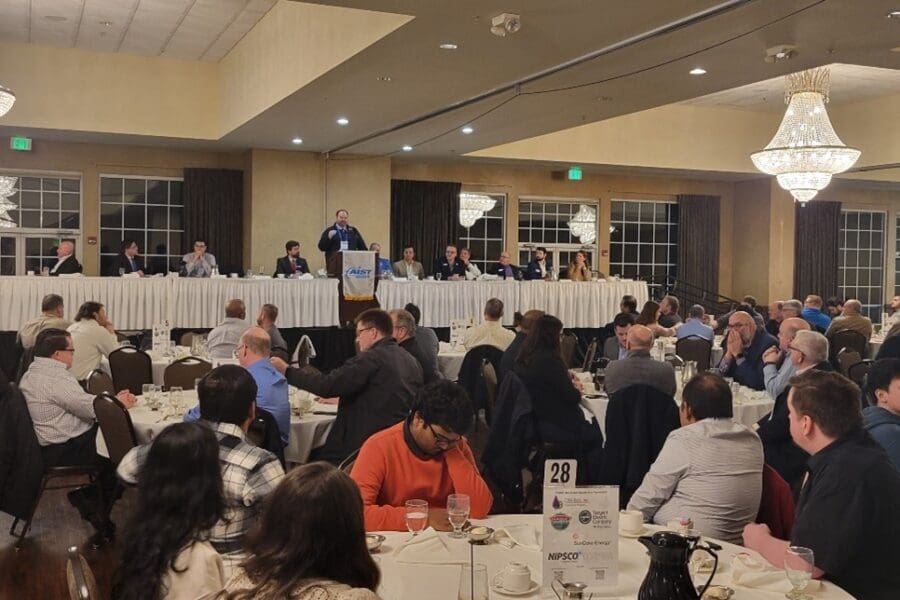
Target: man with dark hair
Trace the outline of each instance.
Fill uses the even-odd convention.
[[[48,294],[43,297],[41,308],[42,314],[36,318],[23,324],[19,332],[19,339],[23,347],[27,349],[34,346],[37,335],[44,330],[53,328],[65,330],[71,325],[70,321],[64,319],[64,307],[63,298],[56,294]]]
[[[634,314],[622,312],[616,315],[612,323],[613,327],[614,335],[609,337],[605,341],[603,351],[603,356],[611,361],[624,359],[627,355],[628,351],[627,347],[628,333],[634,323]]]
[[[199,238],[194,241],[193,248],[193,252],[184,255],[182,259],[182,272],[185,277],[198,277],[203,278],[210,277],[217,266],[216,257],[207,251],[207,245],[204,239]]]
[[[678,298],[672,295],[665,295],[660,302],[658,324],[662,327],[671,328],[683,321],[678,313],[680,306]]]
[[[310,272],[306,259],[300,257],[300,243],[295,240],[290,240],[285,243],[286,255],[277,259],[275,275],[281,274],[290,277]]]
[[[343,208],[336,211],[334,224],[324,230],[318,243],[318,249],[325,254],[326,266],[333,255],[340,251],[367,251],[367,246],[360,232],[349,224],[349,212]]]
[[[425,385],[440,378],[435,361],[428,350],[426,350],[415,335],[416,329],[415,321],[410,313],[401,309],[394,309],[389,312],[393,325],[393,331],[392,336],[399,346],[408,352],[416,359],[422,370]]]
[[[678,339],[690,337],[698,337],[712,342],[714,339],[714,329],[706,323],[706,316],[705,311],[702,305],[696,304],[689,309],[689,319],[683,324],[677,328],[676,335]]]
[[[464,389],[456,383],[437,381],[428,385],[418,394],[406,420],[371,436],[362,446],[351,473],[362,493],[367,531],[406,530],[404,501],[414,498],[427,500],[430,525],[439,530],[450,530],[445,508],[448,494],[464,494],[470,497],[470,519],[485,518],[493,501],[490,490],[480,475],[473,454],[464,437],[473,424],[473,409]]]
[[[842,314],[845,306],[845,300],[838,296],[830,296],[825,302],[825,306],[827,314],[832,320]]]
[[[670,520],[689,514],[699,534],[740,544],[744,526],[754,521],[759,509],[762,487],[763,450],[758,436],[745,426],[732,421],[732,395],[728,385],[718,374],[701,373],[688,382],[683,391],[683,400],[679,412],[682,427],[670,433],[661,451],[628,504],[628,509],[641,511],[648,522],[664,525]]]
[[[228,359],[233,358],[235,350],[241,336],[249,327],[246,321],[246,308],[242,299],[231,299],[225,305],[225,319],[209,332],[207,340],[210,357]]]
[[[504,312],[504,306],[502,301],[496,298],[490,298],[485,305],[482,323],[468,329],[464,332],[460,341],[467,350],[480,345],[492,345],[504,352],[515,338],[515,334],[511,331],[504,328],[502,324],[502,319]]]
[[[738,311],[747,313],[751,316],[759,329],[766,329],[766,324],[764,318],[756,309],[757,302],[754,296],[746,295],[737,306],[717,319],[717,329],[724,329],[728,325],[731,315]]]
[[[551,268],[546,259],[547,251],[545,247],[536,247],[534,257],[524,269],[524,280],[544,280],[549,278],[551,274]]]
[[[222,519],[211,529],[209,541],[224,560],[227,575],[244,557],[244,537],[257,520],[264,500],[285,476],[279,460],[271,453],[248,442],[245,434],[255,417],[255,401],[257,386],[249,371],[237,365],[222,365],[209,372],[200,382],[197,389],[200,409],[200,418],[213,428],[219,443],[219,455],[224,487],[225,512]],[[121,479],[130,484],[136,484],[151,444],[144,444],[129,451],[119,464],[117,472]]]
[[[458,251],[456,245],[448,245],[445,250],[445,254],[443,258],[436,258],[433,264],[433,274],[436,279],[451,280],[465,279],[466,271],[465,265],[458,256]]]
[[[769,306],[769,312],[768,314],[769,318],[766,322],[765,328],[767,332],[774,336],[778,337],[780,325],[784,319],[782,311],[784,303],[783,301],[773,301]]]
[[[419,262],[415,260],[415,252],[414,247],[410,244],[406,244],[403,248],[402,260],[398,261],[393,264],[393,273],[395,277],[417,279],[423,279],[425,275],[423,265]]]
[[[439,341],[434,330],[429,327],[425,327],[420,324],[421,318],[421,312],[417,305],[409,302],[403,309],[410,313],[414,320],[416,325],[415,334],[419,340],[422,348],[429,352],[433,358],[434,364],[438,364],[437,356],[439,352]]]
[[[109,459],[99,457],[96,452],[97,425],[93,405],[95,395],[86,393],[70,370],[74,351],[70,334],[62,329],[49,328],[38,334],[34,349],[35,358],[21,379],[20,388],[25,398],[45,466],[65,466],[97,464],[101,467],[99,482],[106,500],[110,499],[116,483]],[[86,486],[68,493],[68,499],[84,518],[97,529],[96,543],[112,536],[114,529],[106,516],[94,486]],[[125,407],[133,406],[136,398],[127,390],[122,390],[116,396]]]
[[[836,373],[812,370],[793,378],[788,399],[791,437],[798,446],[811,455],[807,463],[807,471],[799,497],[790,541],[776,539],[765,524],[749,524],[744,529],[744,545],[758,552],[773,565],[782,566],[788,546],[801,546],[813,549],[815,561],[813,578],[826,577],[855,597],[870,600],[894,600],[900,587],[900,571],[896,564],[896,540],[900,538],[900,476],[883,449],[864,431],[859,402],[860,389],[848,379]]]
[[[288,351],[288,346],[276,324],[277,319],[279,312],[278,307],[273,304],[268,303],[262,305],[257,320],[257,325],[266,331],[269,336],[271,344],[271,348],[279,348]]]
[[[717,368],[723,376],[732,377],[742,385],[758,390],[765,390],[762,355],[771,347],[778,345],[778,341],[767,333],[763,327],[759,327],[752,316],[748,313],[737,309],[728,319],[728,330],[725,340],[725,352]]]
[[[886,451],[895,467],[900,471],[900,359],[892,358],[887,358],[876,361],[869,371],[867,378],[867,386],[871,395],[875,398],[877,405],[866,407],[863,411],[865,429]]]
[[[124,274],[136,273],[140,276],[144,276],[145,273],[144,260],[138,256],[139,248],[137,242],[132,238],[126,238],[121,243],[120,252],[111,262],[108,270],[106,274],[109,276],[120,276]]]
[[[638,306],[637,299],[632,295],[624,295],[620,302],[620,312],[633,315],[637,316],[638,312]]]
[[[311,367],[298,368],[290,367],[282,360],[274,357],[270,360],[277,370],[285,375],[291,385],[323,397],[340,397],[336,419],[325,445],[312,451],[311,460],[324,460],[337,465],[358,449],[369,436],[402,420],[407,415],[413,400],[423,384],[423,374],[416,359],[397,345],[392,337],[393,324],[388,313],[378,309],[369,309],[360,314],[356,321],[356,338],[360,353],[326,375]]]
[[[545,315],[544,311],[533,309],[525,312],[521,319],[517,331],[513,340],[503,353],[499,366],[500,372],[497,373],[498,382],[502,380],[503,376],[513,370],[522,344],[536,322]]]

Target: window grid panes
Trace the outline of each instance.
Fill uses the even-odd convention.
[[[610,273],[628,278],[643,279],[661,275],[677,276],[678,204],[673,202],[637,200],[611,200],[610,246]]]
[[[560,200],[533,198],[524,198],[519,200],[518,243],[518,258],[521,265],[527,264],[532,258],[535,248],[544,246],[549,252],[551,266],[559,267],[562,275],[577,251],[581,250],[587,253],[587,259],[592,269],[596,270],[596,242],[584,245],[578,236],[573,235],[567,223],[579,212],[581,205],[588,206],[598,212],[598,202],[580,199]]]
[[[475,263],[483,274],[487,271],[488,267],[496,263],[501,252],[504,248],[505,232],[505,206],[506,196],[502,194],[486,194],[496,201],[494,208],[476,221],[474,225],[468,229],[460,226],[459,247],[469,247],[472,257],[471,262]]]
[[[19,229],[80,230],[81,190],[81,178],[69,176],[19,176],[15,173],[10,173],[11,176],[18,176],[16,192],[7,198],[18,207],[8,213]]]
[[[884,292],[884,254],[886,214],[878,211],[842,210],[839,237],[839,266],[838,277],[840,294],[844,299],[853,298],[861,302],[864,314],[875,322],[880,322]]]
[[[136,241],[149,271],[155,273],[165,273],[179,264],[184,246],[182,179],[147,178],[114,176],[100,176],[101,195],[100,212],[100,256],[102,273],[107,274],[113,258],[119,253],[122,240],[130,238]]]
[[[0,236],[0,275],[16,275],[16,238],[11,236]]]

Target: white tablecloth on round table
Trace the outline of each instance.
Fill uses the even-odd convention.
[[[600,328],[612,321],[618,311],[622,295],[633,294],[640,305],[648,299],[648,288],[646,282],[634,281],[561,282],[500,280],[494,281],[428,281],[408,282],[404,280],[386,280],[380,282],[376,294],[381,307],[387,310],[404,307],[409,302],[416,304],[422,312],[421,325],[431,327],[448,327],[451,319],[472,318],[479,323],[486,301],[494,296],[504,302],[504,325],[511,325],[514,311],[524,312],[530,309],[544,310],[560,318],[566,328]]]
[[[278,326],[285,327],[339,326],[338,279],[295,280],[291,279],[217,279],[150,277],[143,278],[93,277],[60,278],[54,277],[0,277],[0,331],[18,331],[23,323],[40,314],[41,300],[45,294],[56,293],[63,297],[67,317],[71,319],[83,302],[91,300],[103,303],[111,320],[119,330],[147,329],[167,319],[173,328],[212,328],[223,319],[225,301],[234,298],[242,298],[247,306],[247,316],[254,319],[262,304],[271,303],[279,307]]]
[[[454,350],[448,342],[440,342],[438,357],[438,367],[444,378],[450,381],[456,381],[465,356],[465,350],[461,348]]]
[[[409,536],[407,532],[382,532],[386,539],[379,553],[373,555],[380,568],[382,576],[378,594],[384,600],[458,600],[461,565],[397,563],[396,551]],[[645,547],[635,539],[619,536],[619,571],[617,587],[601,597],[632,600],[637,597],[638,591],[649,567],[649,557]],[[527,565],[531,571],[533,582],[542,583],[542,553],[538,550],[528,550],[515,545],[512,550],[493,542],[486,545],[474,547],[475,562],[486,565],[488,582],[510,562],[519,562]],[[731,562],[738,553],[746,552],[766,565],[765,560],[755,552],[729,543],[711,540],[723,546],[719,554],[719,568],[712,583],[735,588],[735,600],[764,600],[783,598],[784,594],[739,586],[732,581]],[[540,536],[543,518],[539,515],[499,515],[483,520],[473,520],[477,524],[485,524],[496,529],[508,525],[527,523],[533,525]],[[452,560],[468,563],[470,547],[466,540],[456,540],[442,533]],[[853,597],[826,580],[813,596],[817,600],[849,599]],[[491,591],[488,596],[495,600],[511,597]],[[541,598],[539,590],[519,597],[526,598]],[[655,526],[652,530],[663,529]]]
[[[884,337],[879,335],[880,336],[873,336],[869,341],[868,347],[869,351],[869,356],[861,358],[866,358],[875,359],[884,341]]]

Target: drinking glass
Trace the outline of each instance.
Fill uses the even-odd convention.
[[[741,400],[740,396],[741,392],[741,387],[740,383],[736,381],[733,381],[729,383],[734,405],[741,404]]]
[[[447,504],[448,518],[454,530],[449,536],[453,538],[465,538],[466,534],[461,531],[469,516],[470,510],[470,499],[468,495],[462,494],[450,494],[447,499]]]
[[[142,385],[142,390],[141,395],[143,400],[146,402],[149,398],[153,391],[153,387],[154,387],[152,383],[146,383]]]
[[[172,408],[176,413],[185,410],[183,405],[184,399],[183,388],[179,386],[171,386],[169,392],[170,390],[170,401]]]
[[[442,278],[442,273],[440,272],[436,272],[434,275],[436,281],[440,281]]]
[[[258,271],[260,275],[264,275],[265,273],[265,268],[264,266],[260,266]]]
[[[247,269],[245,274],[245,278],[249,278],[247,279],[253,278],[254,274],[252,270],[253,269]]]
[[[486,565],[479,563],[472,565],[466,564],[462,566],[460,579],[458,600],[488,600],[488,590]]]
[[[50,270],[50,268],[46,266],[43,266],[41,269],[41,275],[44,276],[49,276]]]
[[[125,275],[125,269],[121,267],[118,270],[118,272],[120,277]]]
[[[786,598],[793,600],[810,600],[812,597],[804,592],[812,576],[814,564],[814,555],[813,550],[804,547],[790,546],[786,551],[784,562],[784,568],[788,579],[792,586],[792,590],[786,594]]]
[[[405,516],[407,529],[415,536],[426,528],[428,521],[428,504],[426,500],[413,499],[405,502],[406,514]]]

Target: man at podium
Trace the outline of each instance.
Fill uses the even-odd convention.
[[[339,209],[335,214],[336,220],[333,225],[324,230],[317,246],[325,255],[325,261],[328,265],[330,260],[337,252],[344,250],[359,251],[366,251],[367,247],[360,232],[349,224],[349,213],[344,209]]]

